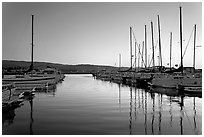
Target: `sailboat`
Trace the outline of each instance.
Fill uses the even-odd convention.
[[[182,25],[181,10],[181,6],[180,9],[180,35],[181,53],[181,60],[180,73],[176,72],[178,73],[167,74],[167,73],[154,74],[153,78],[151,82],[152,83],[149,83],[151,87],[158,87],[169,88],[180,89],[192,91],[196,91],[201,93],[202,91],[202,76],[197,76],[196,74],[192,75],[184,74],[183,69],[183,65],[182,48]]]
[[[196,43],[195,45],[196,41],[196,25],[195,23],[194,30],[194,56],[193,61],[194,75],[192,75],[193,79],[194,79],[198,80],[196,81],[192,84],[183,83],[179,85],[178,84],[178,88],[184,91],[184,92],[193,93],[202,93],[202,74],[196,73],[195,72],[195,47]]]
[[[32,15],[32,47],[31,60],[31,64],[29,69],[28,72],[23,75],[15,75],[11,77],[3,78],[2,81],[4,83],[14,83],[16,87],[28,87],[26,88],[35,87],[43,87],[56,84],[58,82],[64,78],[64,76],[61,72],[57,70],[52,68],[48,68],[44,70],[41,72],[35,72],[33,68],[33,25],[34,15]]]
[[[135,80],[136,86],[141,87],[145,87],[145,89],[148,85],[148,84],[152,79],[152,71],[153,73],[155,68],[154,61],[153,59],[153,66],[152,69],[148,68],[147,65],[147,43],[146,28],[146,24],[145,27],[145,41],[143,41],[142,47],[143,49],[145,45],[145,63],[143,60],[143,56],[141,53],[142,62],[145,64],[145,68],[140,68],[141,69],[136,72],[135,70]],[[154,47],[153,36],[153,23],[151,20],[151,24],[152,40],[152,47]],[[153,50],[153,57],[154,59],[154,48],[152,48]],[[139,51],[140,54],[140,48],[138,49]],[[139,63],[139,59],[138,62]],[[139,65],[138,66],[139,69]],[[135,55],[136,57],[136,54]]]

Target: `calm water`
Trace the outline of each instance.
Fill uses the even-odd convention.
[[[147,135],[156,134],[202,134],[202,98],[183,96],[176,96],[177,92],[173,91],[162,90],[157,93],[152,92],[120,85],[95,79],[89,75],[67,75],[62,83],[59,83],[56,90],[45,93],[36,93],[34,98],[30,100],[25,100],[22,106],[2,116],[2,134],[45,134],[49,135],[64,134],[96,134],[94,135],[109,134],[149,134]]]

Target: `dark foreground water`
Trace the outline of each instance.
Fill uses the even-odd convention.
[[[74,134],[92,134],[97,135],[106,134],[116,134],[114,135],[123,134],[127,135],[130,134],[179,134],[202,134],[202,98],[185,96],[177,96],[177,92],[157,89],[157,93],[129,87],[94,79],[91,75],[67,75],[64,81],[58,84],[56,90],[45,93],[36,93],[34,98],[29,100],[25,100],[22,106],[2,115],[2,134],[41,134],[53,135],[60,134],[58,135],[67,134],[69,135]]]

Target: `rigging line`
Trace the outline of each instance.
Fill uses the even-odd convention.
[[[187,44],[183,55],[182,57],[183,59],[186,52],[188,46],[193,33],[194,27],[193,27],[190,37]]]
[[[149,68],[152,62],[153,58],[151,56],[151,59],[148,66]]]
[[[137,42],[134,32],[133,27],[132,29],[132,33],[134,37],[136,44]]]
[[[194,27],[193,27],[190,37],[187,44],[183,55],[182,57],[183,59],[186,52],[188,46],[193,32]],[[181,66],[181,63],[178,65]]]
[[[138,48],[139,53],[142,59],[142,60],[143,65],[144,63],[146,67],[146,64],[145,64],[142,56],[142,55],[140,51],[140,47],[139,49],[138,45],[134,32],[133,28],[132,31],[132,33],[134,37],[136,44]]]
[[[158,39],[156,42],[155,49],[154,47],[155,50],[153,51],[156,51],[158,44]],[[157,55],[156,58],[158,55],[159,54],[155,54],[156,53],[158,52],[154,52],[154,54],[154,55]]]
[[[153,60],[152,56],[150,62],[148,66],[150,67],[150,63],[151,64]],[[158,44],[158,39],[155,46],[155,50],[156,48],[156,47]]]

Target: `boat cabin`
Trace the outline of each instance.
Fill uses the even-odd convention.
[[[46,74],[55,74],[56,70],[52,68],[45,68],[47,69],[43,70],[43,73]]]

